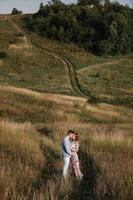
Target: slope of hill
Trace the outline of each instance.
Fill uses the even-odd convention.
[[[91,54],[85,52],[74,45],[62,44],[53,40],[49,40],[31,32],[28,32],[23,23],[23,16],[13,16],[0,16],[0,120],[0,194],[2,200],[16,199],[31,200],[54,200],[58,199],[75,200],[87,199],[96,200],[127,200],[132,199],[133,193],[133,179],[132,175],[133,167],[133,139],[132,135],[133,127],[132,93],[132,55],[111,57],[97,57]],[[61,183],[61,176],[62,164],[60,154],[60,141],[69,129],[73,129],[79,133],[81,140],[81,148],[79,153],[81,168],[85,178],[81,181],[76,179],[70,174],[65,183]],[[97,104],[88,102],[91,92],[102,99]],[[118,100],[125,99],[122,103]]]
[[[34,33],[29,31],[25,28],[24,19],[26,18],[15,17],[13,20],[25,31],[31,42],[39,48],[49,51],[57,55],[58,58],[65,59],[66,63],[69,68],[73,68],[72,73],[70,69],[70,73],[72,81],[73,89],[75,89],[74,86],[77,85],[78,87],[75,91],[78,95],[83,96],[87,98],[95,96],[100,102],[104,102],[116,105],[123,105],[132,107],[132,95],[123,91],[130,89],[133,85],[132,81],[133,73],[133,61],[132,54],[125,56],[112,56],[100,57],[87,53],[73,44],[62,44],[56,41],[49,40]],[[76,82],[72,80],[76,78]]]
[[[1,69],[0,78],[0,84],[10,84],[16,86],[26,87],[31,88],[36,90],[40,90],[48,92],[54,92],[70,94],[72,93],[68,72],[68,70],[64,63],[59,60],[52,55],[45,51],[45,52],[32,46],[29,41],[25,36],[22,31],[20,31],[16,25],[11,21],[9,17],[8,18],[0,20],[0,37],[1,41],[0,48],[0,71]],[[4,57],[2,56],[2,52],[7,55]]]

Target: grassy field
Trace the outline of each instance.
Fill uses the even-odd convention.
[[[69,60],[72,64],[78,76],[79,84],[86,90],[91,90],[104,101],[96,104],[89,103],[87,98],[77,97],[72,88],[67,67],[64,62],[43,49],[33,46],[29,40],[11,21],[0,18],[0,38],[2,42],[0,46],[0,149],[0,196],[2,200],[89,200],[131,200],[133,196],[133,138],[132,134],[133,130],[133,113],[131,101],[132,95],[132,55],[112,57],[97,57],[77,48],[74,44],[61,44],[57,42],[42,38],[36,34],[27,32],[32,41],[51,51],[55,52]],[[73,177],[70,170],[69,175],[65,183],[61,180],[62,165],[60,149],[61,138],[65,136],[69,128],[79,133],[81,140],[81,145],[79,154],[81,169],[84,175],[82,182]],[[126,98],[126,103],[122,103],[117,100]],[[20,17],[14,19],[19,22]],[[108,102],[103,99],[108,97]],[[95,87],[92,83],[96,82]],[[6,31],[2,32],[7,27]],[[46,91],[45,93],[39,91]]]
[[[132,101],[133,103],[132,90],[133,84],[132,80],[133,76],[133,55],[122,56],[118,56],[98,57],[91,54],[87,53],[82,50],[77,48],[74,44],[69,45],[67,44],[61,44],[55,41],[48,40],[41,37],[40,38],[35,34],[31,32],[30,36],[33,41],[41,46],[53,51],[66,58],[71,62],[76,72],[78,80],[79,85],[86,93],[95,95],[100,101],[116,105],[123,105],[133,107]]]
[[[89,95],[95,96],[99,101],[115,105],[122,105],[126,106],[133,107],[132,101],[133,103],[132,90],[133,84],[132,80],[133,74],[133,56],[132,54],[124,56],[120,55],[116,56],[105,56],[99,57],[86,52],[82,49],[78,48],[75,44],[62,44],[57,41],[47,39],[36,34],[32,32],[28,32],[26,28],[24,28],[27,34],[32,42],[37,45],[44,48],[56,53],[68,60],[72,65],[77,75],[78,83],[79,87],[86,93]],[[14,19],[17,23],[24,27],[24,21],[19,17]],[[93,101],[95,102],[95,98]]]
[[[132,102],[133,100],[133,89],[132,91],[133,85],[132,79],[133,77],[133,55],[130,55],[125,57],[121,57],[121,59],[117,60],[113,60],[107,63],[92,65],[88,65],[90,66],[77,70],[77,71],[79,82],[83,87],[87,90],[93,91],[96,95],[102,98],[107,98],[111,103],[111,101],[118,104],[122,103],[126,105],[127,106],[133,106]]]
[[[86,104],[86,100],[83,98],[72,97],[63,95],[49,94],[44,94],[27,89],[11,87],[12,86],[0,86],[0,147],[1,161],[0,166],[2,170],[0,172],[0,195],[3,200],[11,199],[37,199],[39,200],[44,199],[48,200],[57,199],[94,199],[129,200],[132,196],[132,187],[133,183],[132,170],[133,154],[132,119],[130,116],[120,113],[119,108],[115,108],[114,113],[105,109],[105,105],[99,105],[99,109],[98,107]],[[82,170],[84,175],[83,181],[76,180],[73,176],[69,176],[65,184],[61,182],[61,174],[62,164],[60,154],[60,142],[62,137],[66,134],[67,130],[71,128],[79,132],[81,139],[81,147],[79,156]]]
[[[97,123],[107,123],[114,124],[123,122],[126,123],[132,123],[132,118],[133,112],[130,108],[126,107],[118,106],[112,106],[107,104],[101,103],[102,104],[92,105],[87,103],[85,98],[72,97],[64,95],[57,95],[45,93],[43,94],[27,89],[9,86],[0,86],[0,117],[5,119],[9,117],[11,119],[15,121],[21,122],[30,121],[34,123],[37,122],[46,122],[48,123],[53,122],[57,122],[70,120],[70,122],[74,120],[80,123],[90,123],[88,122]]]
[[[31,88],[35,90],[42,90],[40,91],[59,93],[73,94],[70,83],[67,67],[58,59],[54,57],[46,51],[41,51],[41,50],[31,46],[27,40],[23,35],[23,33],[18,30],[11,21],[7,20],[0,19],[0,37],[1,41],[0,48],[0,84],[7,84],[16,86],[20,87]],[[6,30],[6,26],[8,28],[6,32],[2,30]],[[4,52],[4,57],[3,55]]]

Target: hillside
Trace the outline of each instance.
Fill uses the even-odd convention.
[[[132,198],[133,194],[133,179],[132,175],[133,167],[133,140],[132,136],[133,126],[132,94],[133,78],[133,55],[129,54],[125,56],[95,56],[78,47],[74,44],[62,43],[39,36],[37,33],[31,32],[25,27],[24,21],[25,15],[18,15],[14,16],[4,15],[0,17],[0,125],[0,157],[2,158],[0,162],[0,196],[2,200],[28,200],[64,200],[79,200],[83,199],[94,200],[128,200]],[[85,178],[81,181],[76,179],[70,175],[65,183],[61,183],[61,176],[62,164],[60,154],[60,143],[62,138],[69,129],[73,129],[79,133],[81,140],[81,147],[79,155],[81,167]]]
[[[36,90],[40,90],[48,92],[69,93],[71,93],[71,87],[69,78],[68,74],[68,70],[64,63],[47,52],[37,48],[33,47],[31,43],[19,28],[11,21],[9,17],[4,19],[4,18],[0,20],[0,40],[3,41],[0,45],[0,51],[5,53],[6,55],[3,59],[1,55],[0,61],[1,71],[0,78],[0,82],[5,84],[6,83],[11,85],[23,87],[27,87]],[[4,31],[6,28],[6,32]]]

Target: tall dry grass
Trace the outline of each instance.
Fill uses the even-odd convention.
[[[62,199],[71,200],[75,199],[80,200],[80,199],[111,200],[131,200],[133,195],[133,178],[132,174],[133,168],[133,140],[128,130],[121,129],[114,126],[98,125],[90,124],[86,125],[74,123],[60,122],[48,125],[53,129],[55,136],[52,141],[49,137],[44,136],[40,136],[36,129],[36,126],[30,123],[16,123],[4,120],[0,122],[0,152],[1,160],[0,165],[1,169],[0,174],[0,195],[3,200],[13,199],[34,200],[55,200]],[[62,138],[66,133],[68,129],[73,127],[77,132],[77,129],[81,137],[81,146],[79,154],[81,168],[85,178],[82,181],[78,180],[71,175],[71,171],[70,170],[68,178],[65,183],[61,181],[61,176],[62,164],[60,152],[60,142]]]
[[[96,199],[101,200],[107,199],[116,200],[128,200],[132,199],[133,195],[133,176],[132,172],[133,168],[133,140],[132,136],[124,132],[124,130],[116,129],[117,130],[113,129],[112,130],[107,128],[106,129],[102,128],[101,130],[96,130],[93,134],[89,134],[87,137],[85,132],[84,134],[83,141],[83,154],[86,152],[87,155],[92,155],[93,160],[93,164],[95,163],[98,168],[95,167],[95,173],[94,173],[97,177],[97,179],[94,187],[94,191]],[[85,185],[87,188],[87,183]],[[99,171],[96,170],[98,169]]]
[[[31,187],[32,183],[38,174],[40,170],[41,169],[38,169],[43,167],[45,162],[45,159],[40,149],[39,144],[40,143],[39,139],[36,135],[34,128],[30,123],[26,124],[20,124],[14,123],[7,121],[1,121],[0,124],[0,158],[1,156],[0,164],[1,168],[0,175],[0,193],[1,199],[10,199],[12,196],[12,199],[23,199],[22,196],[26,198],[31,189]]]
[[[28,200],[34,199],[43,200],[58,199],[62,194],[67,195],[70,189],[70,185],[68,181],[67,185],[68,187],[61,187],[61,170],[62,166],[59,141],[53,141],[49,138],[44,136],[43,137],[38,134],[40,133],[36,131],[35,126],[30,123],[17,123],[9,121],[2,120],[0,123],[0,169],[0,196],[2,200],[7,200],[12,199],[21,200],[19,199]],[[57,193],[57,188],[61,192]]]

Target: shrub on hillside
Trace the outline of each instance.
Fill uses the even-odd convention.
[[[20,32],[19,32],[15,34],[17,38],[18,37],[23,37],[24,35],[24,33]]]
[[[98,47],[98,51],[100,55],[106,55],[110,53],[112,45],[111,45],[110,41],[104,40],[103,40],[99,42]]]
[[[8,56],[7,52],[3,51],[1,51],[0,54],[0,58],[6,58]]]
[[[87,103],[92,103],[97,104],[95,103],[100,103],[100,101],[99,97],[96,96],[96,94],[90,94],[89,99],[88,98]]]
[[[41,127],[43,128],[39,128],[38,131],[42,136],[46,136],[52,140],[56,139],[54,137],[54,133],[52,129],[47,127]]]

